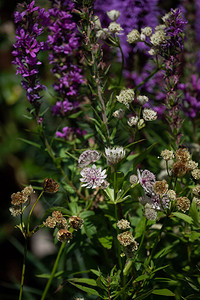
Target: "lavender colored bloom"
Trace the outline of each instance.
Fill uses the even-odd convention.
[[[106,173],[106,170],[101,171],[101,167],[97,168],[94,164],[91,168],[84,168],[80,173],[83,178],[82,178],[79,180],[84,183],[82,185],[83,187],[92,188],[101,187],[102,184],[107,176],[105,173]]]
[[[56,134],[56,138],[62,138],[68,140],[69,140],[73,139],[75,135],[84,136],[86,133],[86,131],[82,130],[79,128],[77,128],[77,129],[66,126],[62,129],[62,133],[61,131],[57,131]]]
[[[40,12],[40,8],[35,5],[35,1],[33,1],[29,4],[25,3],[18,6],[23,12],[16,11],[14,15],[15,17],[15,22],[18,26],[16,30],[16,41],[14,45],[14,49],[12,53],[14,57],[13,64],[17,65],[17,73],[15,74],[20,74],[24,79],[22,82],[22,86],[26,91],[27,97],[31,104],[35,107],[36,111],[36,116],[38,116],[41,98],[40,93],[45,87],[39,83],[37,76],[38,72],[38,67],[41,63],[37,57],[40,51],[44,51],[44,43],[38,40],[38,38],[43,32],[44,27],[41,25],[41,21],[39,17]]]
[[[187,23],[187,22],[182,16],[182,11],[178,8],[174,10],[172,8],[169,14],[169,17],[164,20],[166,26],[165,31],[165,33],[166,37],[164,42],[162,44],[162,56],[167,57],[173,56],[179,53],[183,50],[184,34],[184,30]]]
[[[70,1],[52,0],[52,8],[49,9],[49,22],[47,43],[49,52],[49,61],[52,66],[51,72],[53,73],[56,78],[56,81],[53,86],[58,95],[62,100],[57,102],[55,106],[52,107],[53,113],[55,115],[61,115],[63,116],[70,111],[78,107],[77,102],[73,103],[72,100],[78,94],[78,90],[79,86],[83,83],[83,79],[81,73],[81,69],[76,65],[74,65],[74,58],[77,51],[79,47],[79,39],[77,35],[77,26],[73,19],[72,13],[71,12],[74,7],[74,3]]]
[[[180,84],[179,83],[178,88],[183,91],[184,94],[182,104],[182,108],[184,112],[188,117],[193,119],[194,118],[199,117],[200,103],[200,79],[196,76],[198,75],[192,75],[189,82],[188,82],[184,84]]]

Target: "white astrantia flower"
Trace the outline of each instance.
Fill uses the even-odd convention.
[[[152,121],[157,119],[157,112],[152,109],[145,108],[143,111],[143,119],[146,121]]]
[[[125,112],[123,109],[118,109],[120,110],[115,110],[117,111],[113,112],[112,116],[113,114],[113,118],[114,117],[121,120],[124,116]]]
[[[129,126],[132,126],[130,127],[135,126],[136,126],[138,122],[139,118],[137,116],[133,116],[129,118],[127,122]]]
[[[129,108],[129,104],[134,100],[135,92],[131,89],[124,89],[126,90],[121,90],[120,94],[118,95],[120,96],[116,96],[118,102],[119,102],[125,105]]]
[[[139,95],[138,97],[137,95],[137,100],[140,105],[143,105],[149,101],[148,97],[143,95]]]
[[[138,30],[134,29],[127,35],[127,41],[129,44],[136,43],[140,41],[141,41],[141,36]]]
[[[121,26],[119,26],[121,25],[115,22],[111,22],[108,27],[109,32],[114,33],[119,33],[124,30],[123,29]]]
[[[106,170],[101,171],[101,167],[97,168],[96,165],[93,165],[91,168],[89,167],[83,169],[80,173],[83,178],[80,179],[81,182],[83,182],[82,187],[91,188],[101,187],[102,184],[107,176],[105,173],[106,173]]]
[[[107,159],[108,166],[109,165],[113,165],[117,163],[122,160],[125,156],[125,149],[124,151],[123,147],[114,147],[112,148],[105,148],[105,156]]]
[[[160,25],[159,25],[155,27],[155,31],[164,30],[166,27],[166,25],[162,24]]]
[[[111,10],[107,12],[108,17],[113,21],[115,21],[119,18],[120,14],[120,12],[116,10]]]
[[[81,168],[88,166],[90,164],[95,162],[100,159],[101,155],[98,151],[94,150],[91,150],[89,149],[85,151],[80,155],[78,162],[78,166]]]

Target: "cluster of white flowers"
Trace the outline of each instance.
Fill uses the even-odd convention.
[[[111,22],[108,27],[108,31],[111,33],[119,33],[124,30],[123,29],[121,26],[119,26],[121,25],[116,22]]]
[[[129,44],[136,43],[140,41],[141,41],[141,36],[138,30],[134,29],[127,35],[127,41]]]
[[[173,151],[171,150],[166,149],[162,151],[161,150],[161,155],[163,159],[167,161],[173,159],[174,157]]]
[[[122,90],[119,95],[120,96],[116,96],[118,102],[119,102],[125,105],[129,108],[129,104],[133,101],[135,96],[135,92],[131,89],[124,89],[126,90]]]
[[[161,30],[154,31],[156,32],[150,37],[150,42],[151,40],[152,45],[156,47],[163,43],[166,39],[166,35],[164,30],[161,29]]]

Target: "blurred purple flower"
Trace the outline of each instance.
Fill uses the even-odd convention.
[[[41,99],[40,93],[45,87],[39,83],[37,76],[38,72],[38,66],[42,63],[38,60],[37,56],[39,52],[44,50],[44,42],[39,41],[39,37],[43,32],[44,27],[41,24],[41,20],[39,16],[40,12],[40,8],[35,5],[35,1],[33,1],[29,4],[25,3],[19,5],[19,9],[23,12],[16,11],[14,15],[17,26],[16,33],[16,41],[14,45],[14,49],[12,53],[14,57],[13,64],[17,65],[17,70],[16,74],[20,74],[24,79],[22,82],[22,86],[26,91],[26,95],[31,104],[35,107],[36,111],[36,115],[38,115],[39,111],[40,104],[39,100]]]

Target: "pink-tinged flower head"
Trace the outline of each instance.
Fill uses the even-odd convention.
[[[87,150],[83,152],[80,156],[78,162],[78,166],[82,168],[88,166],[90,164],[95,162],[100,159],[101,155],[98,151],[94,150]]]
[[[148,193],[152,193],[153,187],[154,184],[156,179],[154,174],[148,170],[141,171],[137,170],[139,182],[147,194]]]
[[[106,173],[106,170],[101,171],[101,167],[97,168],[94,164],[91,168],[84,168],[80,173],[83,178],[80,179],[81,182],[83,182],[82,187],[93,188],[93,189],[97,187],[101,187],[102,184],[107,176],[105,173]]]

